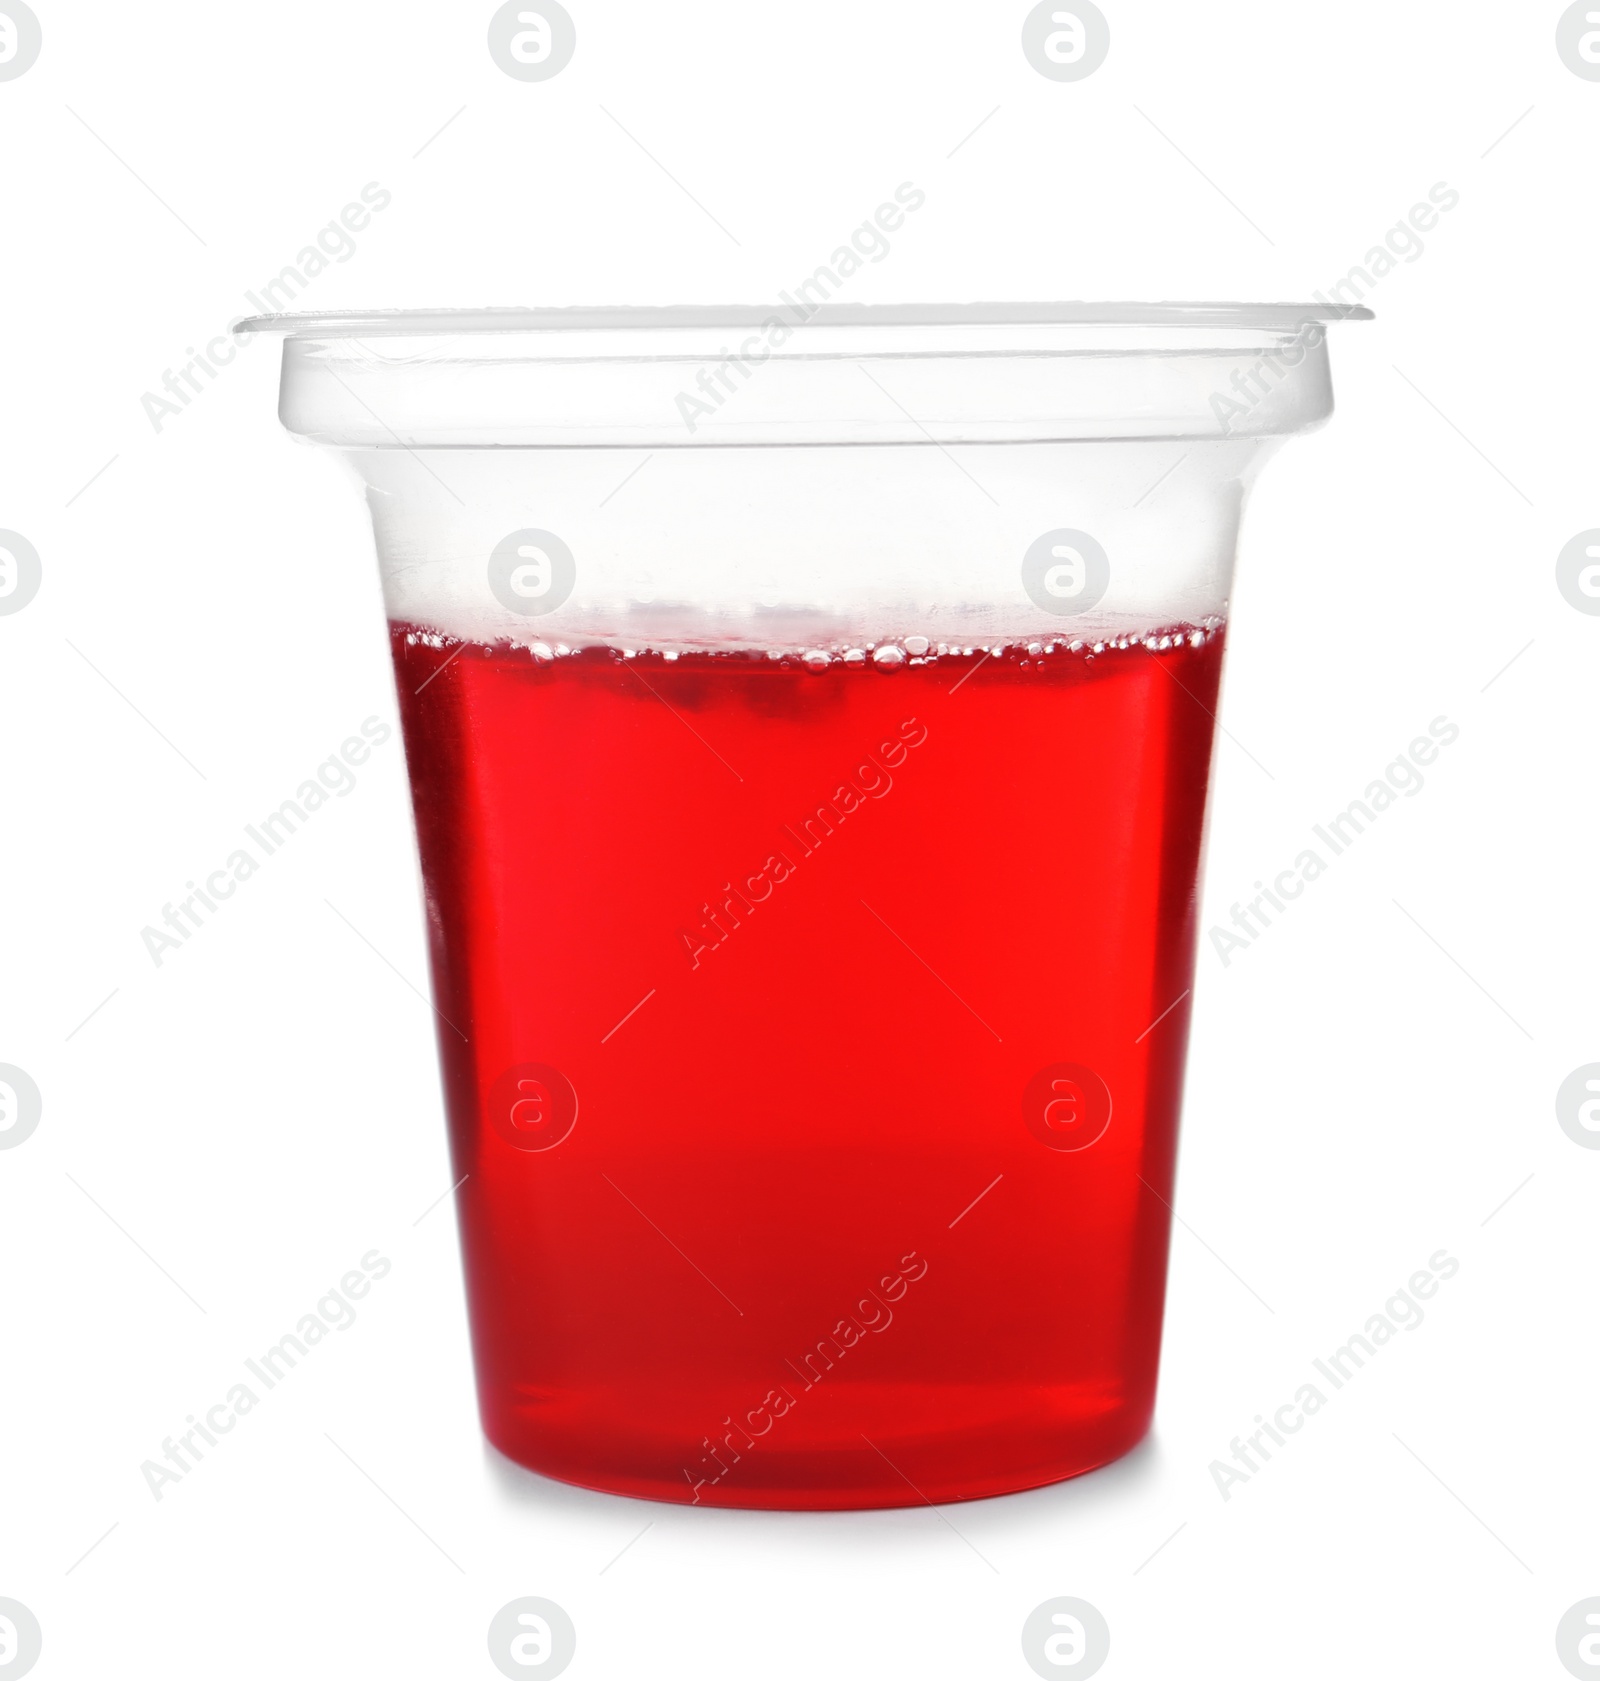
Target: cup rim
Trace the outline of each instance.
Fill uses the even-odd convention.
[[[685,329],[714,330],[759,327],[787,309],[792,321],[796,305],[787,299],[775,304],[444,308],[263,313],[238,320],[231,330],[237,334],[282,334],[291,339],[343,339],[374,336],[437,337],[462,334]],[[988,302],[932,304],[824,304],[800,313],[805,327],[940,328],[1059,326],[1221,328],[1290,332],[1312,322],[1373,320],[1374,312],[1363,305],[1317,302]]]

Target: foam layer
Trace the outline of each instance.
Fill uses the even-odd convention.
[[[1200,625],[1186,624],[1101,639],[1059,638],[960,645],[933,641],[915,634],[831,647],[805,646],[707,650],[693,647],[634,647],[601,643],[572,644],[562,641],[500,639],[487,643],[457,637],[398,621],[393,627],[408,646],[438,649],[448,661],[467,648],[523,647],[535,663],[551,663],[570,658],[608,654],[621,661],[652,657],[672,663],[685,654],[715,651],[726,655],[800,665],[813,672],[875,668],[882,671],[990,659],[1024,666],[1062,657],[1092,658],[1138,648],[1161,653],[1180,646],[1203,647],[1222,633],[1226,622],[1218,617]]]

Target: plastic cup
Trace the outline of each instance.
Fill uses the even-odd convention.
[[[248,327],[286,331],[281,414],[291,432],[342,453],[364,483],[374,523],[414,797],[480,1401],[489,1440],[526,1467],[593,1488],[680,1502],[753,1507],[871,1507],[988,1496],[1066,1478],[1116,1458],[1144,1435],[1154,1404],[1196,929],[1197,880],[1236,532],[1247,489],[1273,444],[1332,412],[1324,323],[1369,312],[1290,306],[1017,306],[814,310],[779,308],[479,312],[266,318]]]

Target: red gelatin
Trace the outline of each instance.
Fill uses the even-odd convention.
[[[423,867],[471,1317],[484,1428],[498,1449],[541,1473],[596,1489],[710,1506],[868,1508],[991,1496],[1079,1474],[1126,1452],[1146,1431],[1154,1403],[1196,922],[1196,885],[1223,635],[1193,630],[1122,648],[829,664],[738,653],[633,656],[598,648],[548,660],[393,627],[393,643]]]

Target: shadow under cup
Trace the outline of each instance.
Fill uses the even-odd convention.
[[[890,1507],[991,1495],[1071,1477],[1124,1453],[1147,1429],[1154,1405],[1206,796],[1237,527],[1246,489],[1275,441],[1331,413],[1324,321],[1367,313],[1287,306],[1055,306],[896,309],[520,311],[265,319],[249,328],[287,331],[281,416],[293,433],[341,452],[365,485],[376,533],[416,815],[481,1410],[492,1443],[531,1469],[591,1488],[711,1506]]]

